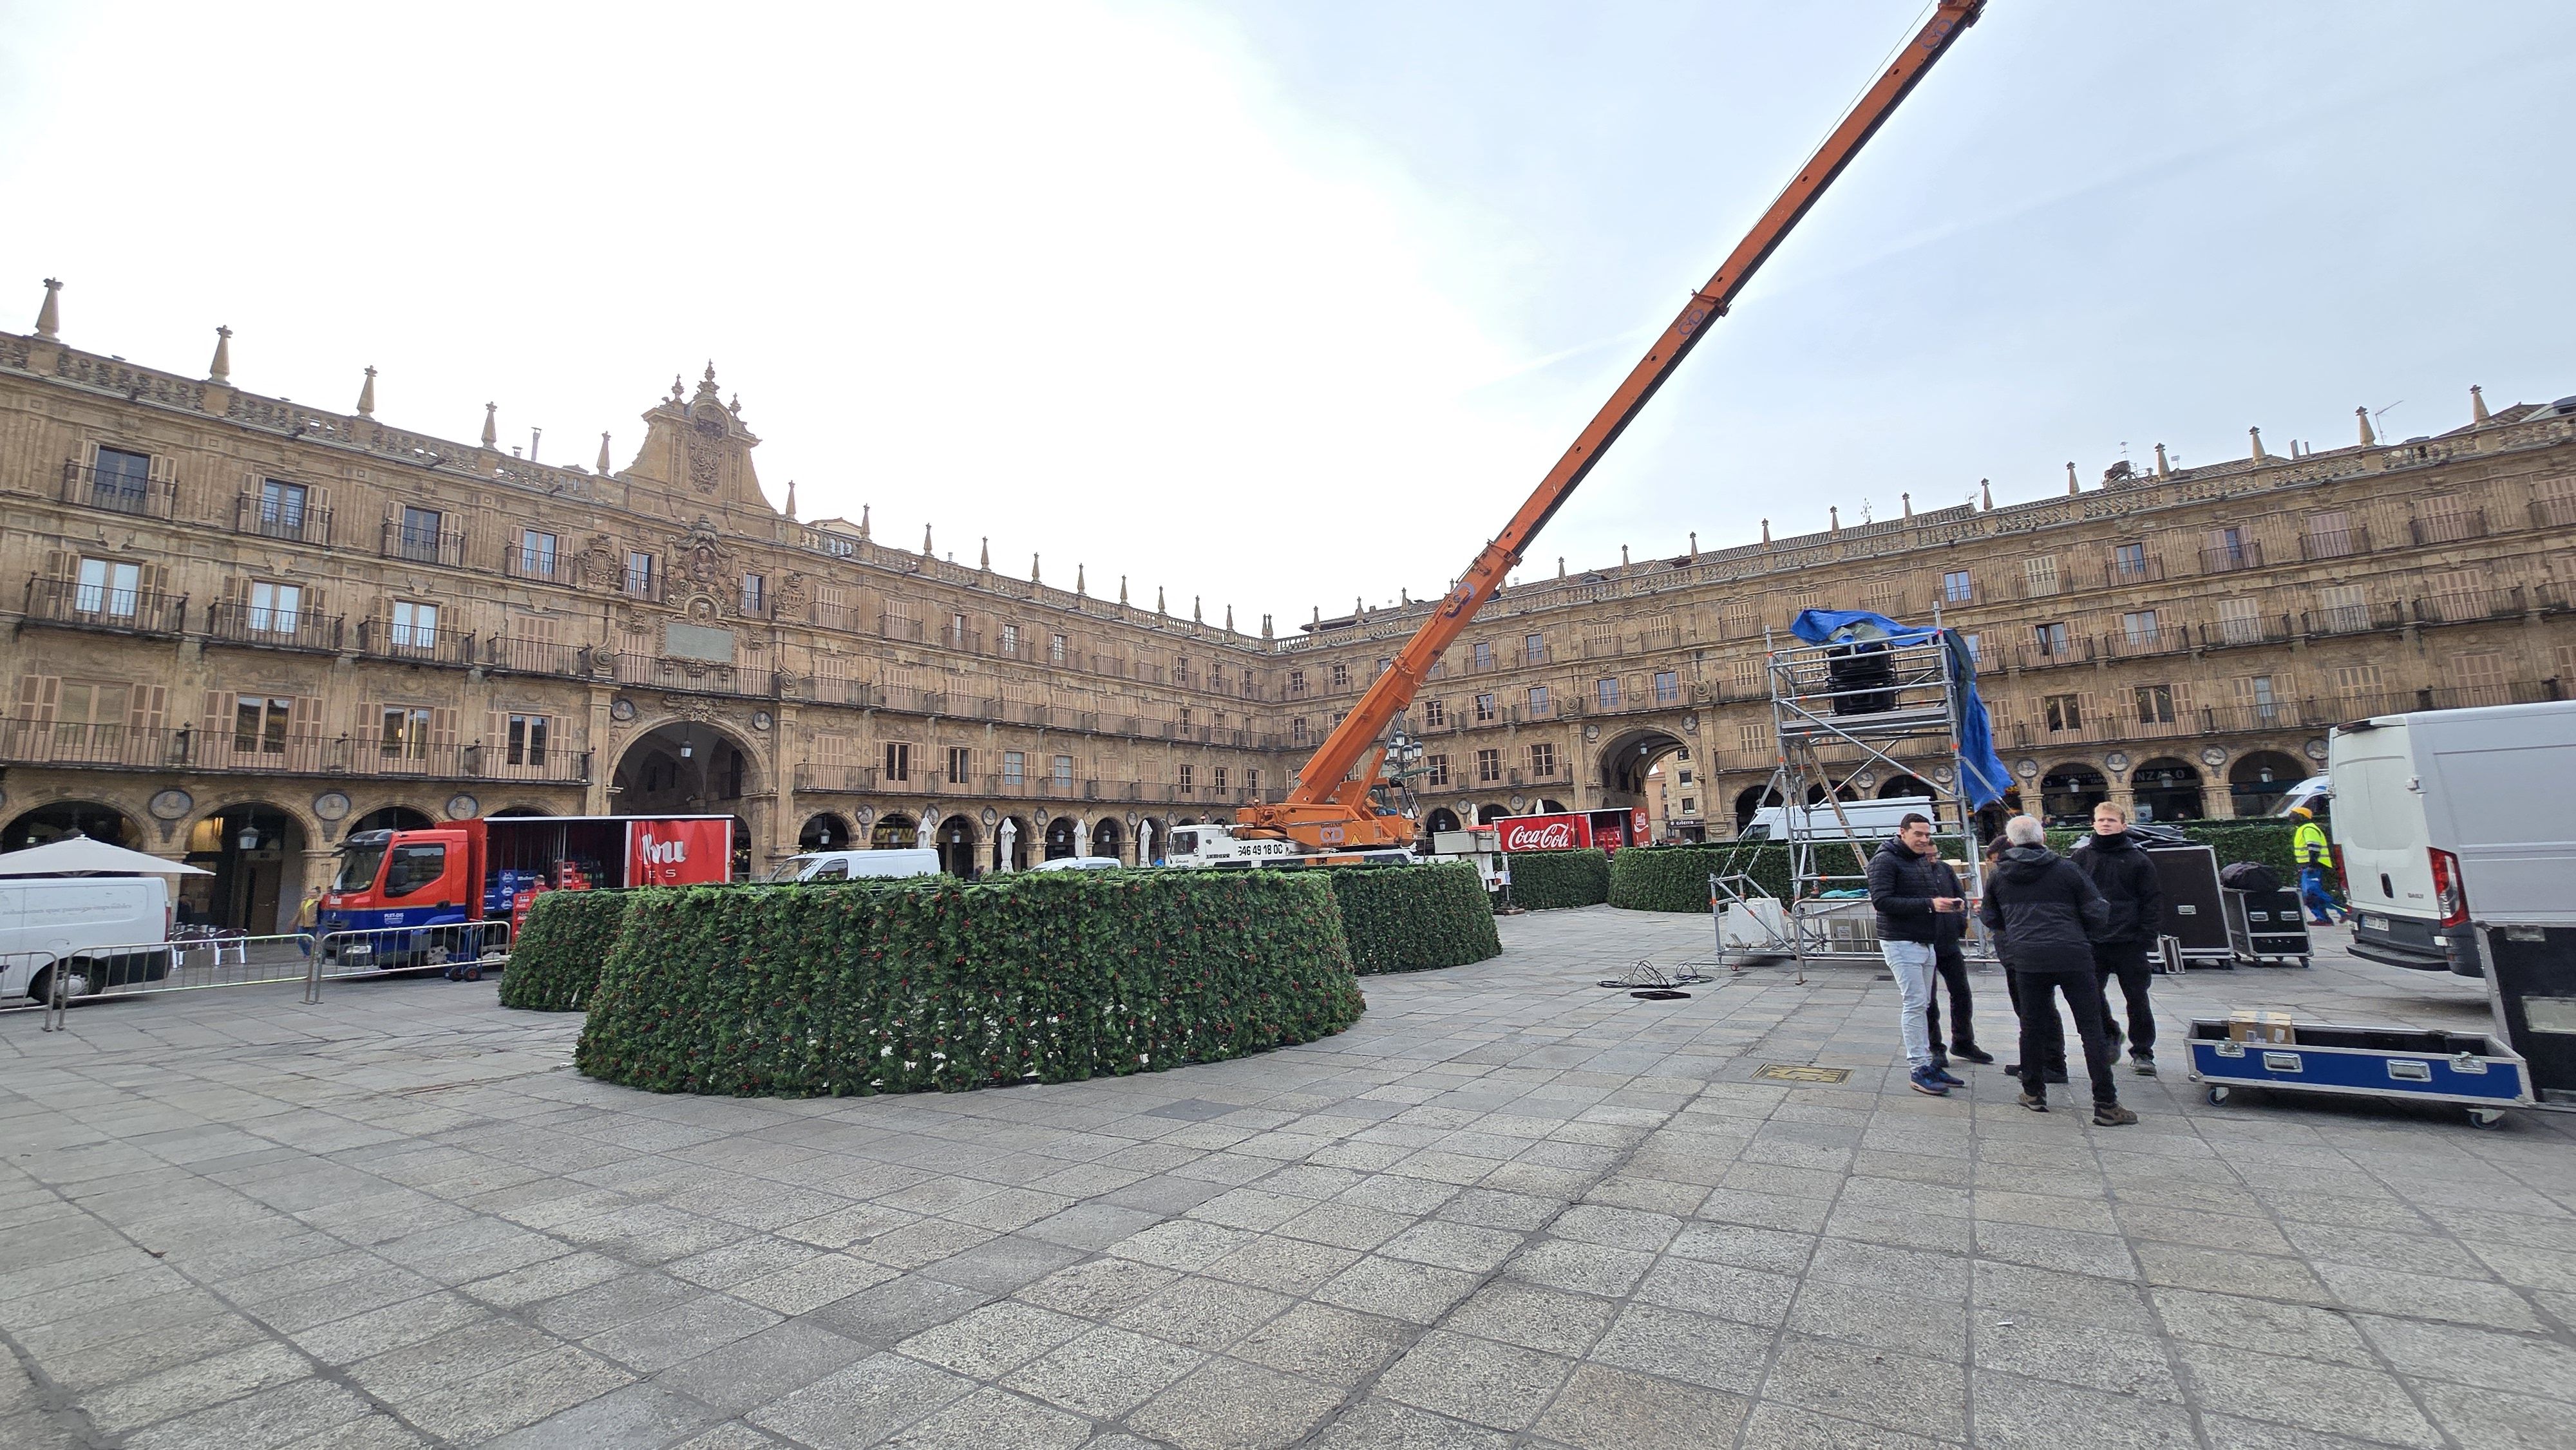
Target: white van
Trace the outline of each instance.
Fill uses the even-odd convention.
[[[1915,812],[1937,819],[1930,798],[1902,797],[1887,799],[1840,802],[1839,815],[1833,804],[1821,803],[1796,809],[1796,826],[1807,839],[1846,839],[1874,843],[1896,837],[1902,817]],[[1747,842],[1786,841],[1792,823],[1790,809],[1777,805],[1759,808],[1736,838]]]
[[[101,953],[98,949],[167,942],[172,922],[168,881],[156,876],[0,877],[0,997],[45,997],[51,989],[50,972],[64,972],[68,997],[91,995],[111,986],[165,979],[171,960],[167,949]]]
[[[907,878],[938,874],[942,869],[938,851],[932,847],[873,850],[843,850],[799,854],[781,863],[766,879],[772,882],[793,882]]]
[[[2483,976],[2484,968],[2473,922],[2576,926],[2576,715],[2576,700],[2383,716],[2334,729],[2328,740],[2328,773],[2333,783],[2332,831],[2354,920],[2354,954],[2391,965]]]
[[[1115,857],[1089,856],[1070,856],[1050,859],[1036,864],[1030,870],[1045,872],[1078,871],[1105,871],[1123,869],[1126,863]]]

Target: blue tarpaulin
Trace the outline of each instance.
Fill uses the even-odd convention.
[[[1798,614],[1790,629],[1799,639],[1815,645],[1876,642],[1897,646],[1917,645],[1938,640],[1946,650],[1950,675],[1957,690],[1960,717],[1953,722],[1958,735],[1960,784],[1972,807],[1981,809],[1998,801],[2013,781],[1994,747],[1988,715],[1976,688],[1974,662],[1957,630],[1906,625],[1873,612],[1809,609]]]

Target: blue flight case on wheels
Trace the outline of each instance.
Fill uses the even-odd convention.
[[[2466,1106],[2474,1126],[2494,1126],[2505,1108],[2531,1105],[2533,1100],[2526,1064],[2509,1046],[2482,1034],[2408,1028],[2295,1024],[2293,1041],[2231,1040],[2229,1021],[2196,1018],[2190,1025],[2191,1078],[2206,1083],[2209,1102],[2226,1103],[2238,1087],[2257,1087],[2279,1091],[2413,1100]]]

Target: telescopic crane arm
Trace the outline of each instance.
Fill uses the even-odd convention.
[[[1856,103],[1710,279],[1689,301],[1498,535],[1486,544],[1456,584],[1309,759],[1296,786],[1281,803],[1248,805],[1238,812],[1239,826],[1282,833],[1311,847],[1330,848],[1410,844],[1416,829],[1408,819],[1380,813],[1368,798],[1379,768],[1352,776],[1381,733],[1410,705],[1433,665],[1496,594],[1537,535],[1699,341],[1708,323],[1725,314],[1752,276],[1961,32],[1978,18],[1985,0],[1941,0],[1932,16]]]

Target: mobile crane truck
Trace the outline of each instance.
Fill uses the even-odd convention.
[[[1707,324],[1724,315],[1750,279],[1896,107],[1983,10],[1984,0],[1942,0],[1702,288],[1698,289],[1499,534],[1485,545],[1459,580],[1309,759],[1283,801],[1242,806],[1233,825],[1189,826],[1190,851],[1178,852],[1182,831],[1175,831],[1173,864],[1312,865],[1407,859],[1419,833],[1414,817],[1378,804],[1388,754],[1379,737],[1405,712],[1435,663],[1501,588],[1536,536],[1703,336]]]

